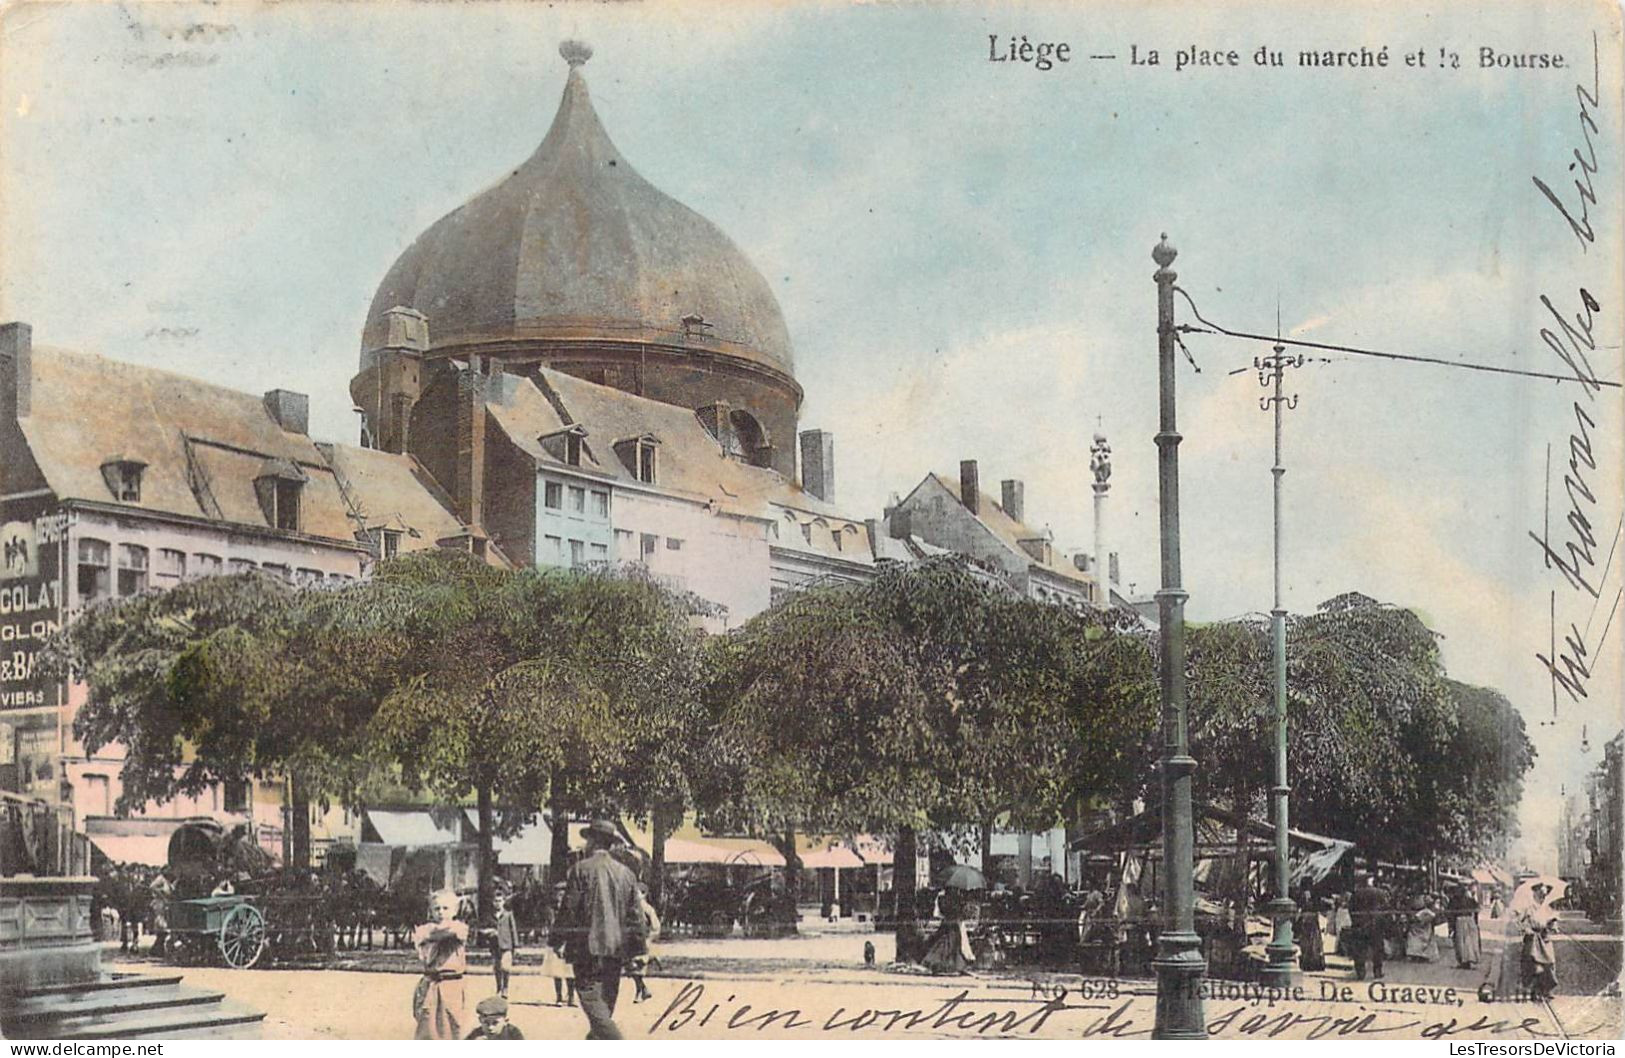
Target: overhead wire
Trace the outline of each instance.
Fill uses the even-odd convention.
[[[1418,363],[1562,382],[1576,382],[1597,387],[1620,388],[1621,382],[1576,374],[1559,374],[1458,360],[1450,360],[1413,354],[1257,334],[1224,327],[1204,318],[1191,295],[1181,287],[1175,286],[1174,291],[1184,297],[1193,314],[1204,326],[1181,325],[1175,328],[1179,332],[1216,334],[1243,340],[1255,341],[1405,362]]]

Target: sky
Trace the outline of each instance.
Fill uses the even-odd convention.
[[[36,343],[90,350],[254,391],[283,387],[310,393],[315,436],[354,441],[358,426],[347,391],[367,307],[388,266],[419,232],[527,158],[549,126],[567,73],[557,43],[580,37],[596,50],[584,73],[607,132],[642,175],[725,230],[770,281],[786,317],[805,400],[801,424],[835,432],[838,501],[856,517],[877,516],[888,495],[975,457],[984,482],[1024,479],[1029,523],[1052,528],[1059,548],[1090,546],[1088,444],[1098,428],[1115,448],[1106,537],[1135,593],[1153,592],[1158,577],[1154,243],[1167,231],[1181,285],[1215,323],[1292,337],[1563,374],[1568,369],[1540,336],[1555,325],[1540,296],[1573,319],[1583,287],[1596,298],[1594,372],[1621,378],[1620,13],[1608,4],[1279,5],[1111,4],[289,4],[12,4],[0,21],[0,315],[31,322]],[[1621,725],[1620,555],[1615,557],[1625,468],[1620,390],[1318,353],[1287,380],[1282,554],[1284,606],[1301,612],[1350,589],[1416,609],[1439,634],[1450,675],[1503,690],[1523,711],[1540,755],[1523,806],[1527,859],[1548,868],[1557,806]],[[1271,417],[1259,408],[1254,343],[1191,333],[1178,372],[1184,571],[1195,621],[1267,611],[1271,604]],[[1549,517],[1560,554],[1576,401],[1598,469],[1585,469],[1598,601],[1566,584],[1528,535]],[[1560,634],[1573,621],[1591,653],[1588,697],[1556,702],[1543,663],[1554,613]],[[1598,157],[1592,242],[1583,242],[1531,180],[1537,175],[1576,212],[1574,150]],[[1069,44],[1071,61],[1050,68],[990,59],[990,37]],[[1386,47],[1386,68],[1303,68],[1298,52]],[[1482,49],[1564,55],[1565,68],[1478,68]],[[1592,33],[1602,60],[1588,148],[1576,85],[1592,85]],[[1239,65],[1174,68],[1178,50],[1236,51]],[[1259,47],[1281,52],[1283,66],[1255,66]]]

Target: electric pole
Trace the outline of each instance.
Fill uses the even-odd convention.
[[[1284,397],[1282,391],[1284,369],[1303,366],[1303,356],[1287,357],[1283,345],[1274,345],[1272,355],[1254,361],[1262,385],[1272,389],[1272,394],[1259,398],[1262,409],[1274,411],[1273,511],[1273,604],[1271,622],[1274,677],[1274,784],[1272,790],[1272,820],[1274,832],[1274,875],[1277,893],[1268,906],[1272,919],[1272,938],[1266,948],[1267,961],[1261,975],[1266,984],[1285,986],[1291,984],[1294,958],[1293,917],[1297,909],[1290,892],[1288,827],[1290,787],[1287,780],[1287,740],[1285,610],[1282,603],[1281,551],[1282,518],[1281,497],[1285,469],[1282,458],[1282,431],[1283,409],[1296,407],[1298,396]]]

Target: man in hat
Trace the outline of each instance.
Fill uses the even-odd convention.
[[[493,995],[482,1000],[475,1006],[480,1025],[466,1039],[471,1040],[523,1040],[524,1036],[517,1027],[508,1022],[508,1001],[500,995]]]
[[[1383,979],[1385,947],[1388,919],[1389,894],[1365,870],[1355,874],[1356,886],[1350,899],[1351,928],[1357,940],[1357,946],[1353,954],[1355,980],[1364,980],[1368,960],[1376,980]]]
[[[647,951],[646,926],[639,899],[635,873],[611,856],[609,850],[620,843],[620,835],[611,821],[601,819],[593,821],[585,830],[586,855],[571,868],[566,878],[564,899],[555,923],[550,945],[561,951],[573,967],[579,1000],[590,1026],[587,1040],[618,1040],[624,1037],[613,1019],[623,966]]]

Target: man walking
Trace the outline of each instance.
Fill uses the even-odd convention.
[[[600,819],[590,823],[585,832],[587,854],[571,868],[566,878],[564,899],[549,943],[572,965],[581,1006],[589,1021],[588,1040],[618,1040],[624,1037],[613,1019],[623,966],[647,951],[646,927],[634,873],[608,853],[621,839],[612,822]]]
[[[1352,929],[1357,939],[1353,956],[1356,980],[1365,979],[1367,959],[1371,965],[1374,979],[1381,980],[1383,976],[1386,935],[1386,913],[1389,903],[1389,894],[1381,887],[1376,885],[1370,874],[1362,871],[1356,873],[1356,887],[1350,899],[1349,909]]]

